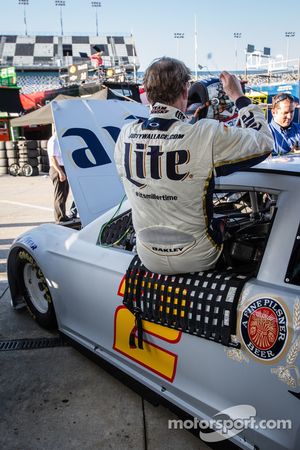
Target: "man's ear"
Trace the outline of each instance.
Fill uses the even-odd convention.
[[[184,100],[187,100],[188,98],[188,92],[189,90],[187,86],[185,86],[182,93]]]

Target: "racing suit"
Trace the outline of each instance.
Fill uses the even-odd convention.
[[[242,97],[236,101],[241,127],[228,127],[224,124],[212,119],[203,119],[193,124],[188,122],[185,114],[173,107],[158,103],[153,106],[149,119],[131,122],[123,127],[117,141],[115,151],[115,160],[118,172],[124,184],[125,191],[132,208],[132,217],[137,239],[137,252],[144,266],[151,271],[164,274],[185,273],[206,270],[214,267],[222,250],[222,242],[221,233],[213,228],[213,202],[214,176],[226,175],[240,169],[257,164],[269,155],[273,147],[273,140],[262,110],[257,106],[249,103],[249,99]]]

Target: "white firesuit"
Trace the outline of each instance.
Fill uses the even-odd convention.
[[[259,107],[248,103],[248,99],[241,97],[245,100],[239,112],[241,127],[228,127],[224,124],[212,119],[203,119],[193,124],[189,123],[185,115],[179,109],[158,103],[153,106],[149,119],[135,121],[123,127],[116,144],[115,155],[116,165],[132,209],[133,224],[136,232],[138,254],[145,267],[154,272],[165,274],[185,273],[205,270],[214,267],[222,249],[222,241],[218,232],[213,228],[212,207],[212,196],[214,185],[214,176],[225,175],[242,168],[254,165],[266,158],[273,148],[273,140],[263,113]]]

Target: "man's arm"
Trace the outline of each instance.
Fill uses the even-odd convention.
[[[241,83],[236,76],[229,73],[225,71],[223,71],[220,75],[220,80],[222,83],[224,91],[232,101],[236,102],[240,97],[244,96],[244,94],[242,88]]]
[[[217,124],[213,141],[213,163],[217,176],[226,175],[245,167],[250,167],[257,164],[262,161],[271,153],[274,146],[273,138],[262,110],[257,105],[251,104],[240,109],[239,116],[242,127],[228,127],[221,123]]]
[[[227,127],[223,123],[218,124],[213,143],[213,161],[215,169],[217,175],[226,175],[244,167],[250,167],[257,164],[268,156],[271,152],[274,146],[273,137],[263,112],[257,105],[251,104],[251,100],[244,95],[240,82],[235,75],[232,75],[227,72],[222,72],[220,78],[223,84],[223,88],[227,95],[234,101],[239,112],[239,119],[242,127]]]

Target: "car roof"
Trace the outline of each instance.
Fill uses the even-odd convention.
[[[274,173],[286,175],[300,176],[300,154],[286,154],[288,155],[283,155],[275,157],[268,158],[259,164],[253,167],[247,169],[243,169],[243,171],[249,171],[269,173]]]

